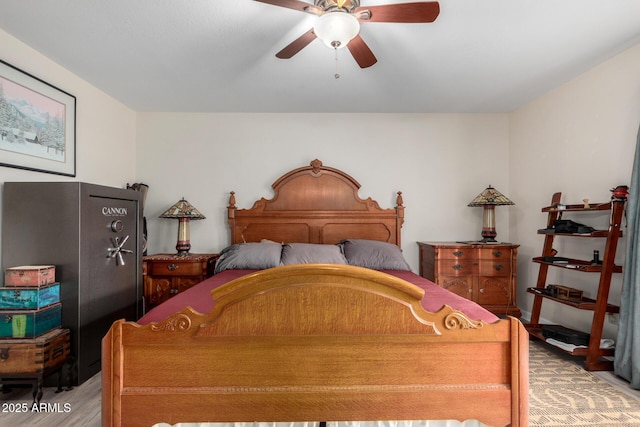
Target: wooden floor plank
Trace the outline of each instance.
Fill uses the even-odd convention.
[[[40,407],[34,407],[32,395],[31,386],[12,386],[11,391],[0,395],[0,416],[2,420],[2,425],[45,427],[54,425],[100,427],[101,423],[101,376],[97,374],[84,383],[70,390],[57,393],[55,387],[44,387]]]

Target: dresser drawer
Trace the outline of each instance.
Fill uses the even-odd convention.
[[[496,260],[480,260],[479,263],[478,274],[482,276],[508,276],[512,274],[511,259],[498,259]]]
[[[202,263],[170,261],[164,261],[160,262],[156,261],[149,265],[149,269],[148,274],[152,276],[188,276],[203,275]]]
[[[449,248],[437,248],[435,256],[437,259],[456,260],[470,260],[475,259],[476,255],[475,249],[468,247],[453,247]]]
[[[478,251],[478,259],[504,259],[509,260],[512,256],[512,251],[507,248],[479,248]]]
[[[474,274],[478,274],[478,264],[471,259],[440,259],[435,261],[437,276],[443,275],[448,276],[454,276]]]

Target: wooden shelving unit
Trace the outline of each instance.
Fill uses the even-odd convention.
[[[608,303],[609,290],[613,273],[622,273],[622,267],[614,264],[619,237],[623,234],[620,230],[626,199],[616,198],[606,203],[591,204],[588,208],[583,205],[560,205],[561,193],[554,193],[550,207],[543,208],[542,212],[548,213],[547,230],[537,232],[545,235],[542,256],[533,258],[533,262],[540,264],[539,273],[536,287],[526,290],[534,295],[534,299],[530,324],[526,325],[530,334],[542,340],[546,340],[542,332],[543,325],[539,324],[541,310],[543,301],[550,301],[581,310],[593,311],[593,317],[588,348],[580,348],[566,352],[572,355],[585,357],[585,370],[611,370],[613,366],[611,360],[602,360],[606,356],[614,356],[614,349],[600,349],[604,321],[606,313],[619,313],[619,307]],[[593,299],[583,297],[580,301],[572,301],[549,295],[545,291],[547,284],[548,268],[556,268],[571,269],[579,272],[592,273],[599,275],[597,298]],[[553,242],[556,237],[599,238],[605,239],[605,247],[601,264],[594,264],[590,261],[574,259],[566,259],[561,262],[549,262],[548,259],[554,255]],[[589,212],[592,211],[610,211],[610,222],[608,230],[596,230],[590,233],[584,234],[556,233],[547,231],[566,212]]]

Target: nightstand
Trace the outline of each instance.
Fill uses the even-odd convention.
[[[145,307],[147,311],[175,295],[188,289],[207,278],[213,275],[215,264],[219,256],[218,254],[190,254],[186,256],[180,256],[173,254],[158,254],[143,257],[143,268],[144,290]]]
[[[492,244],[468,244],[453,242],[418,242],[420,253],[420,275],[430,280],[444,288],[479,304],[496,315],[509,315],[520,318],[521,313],[516,302],[516,266],[518,245],[508,243]]]

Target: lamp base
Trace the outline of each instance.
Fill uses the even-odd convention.
[[[191,248],[190,240],[189,225],[189,218],[179,218],[179,224],[177,244],[176,243],[177,256],[188,256]]]
[[[477,240],[475,241],[457,241],[456,243],[466,244],[473,245],[496,245],[511,244],[509,243],[497,241],[489,241]]]
[[[498,243],[496,239],[492,237],[484,237],[483,239],[478,242],[487,243]]]
[[[484,205],[483,216],[483,227],[481,233],[482,238],[482,242],[496,242],[495,238],[497,234],[495,227],[495,206],[491,205]]]

